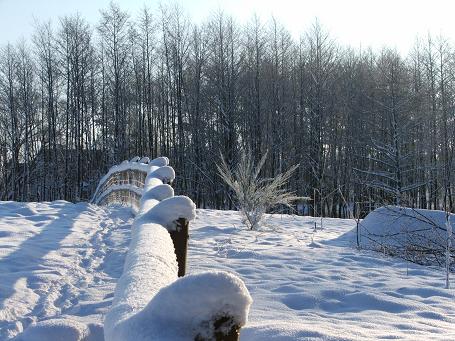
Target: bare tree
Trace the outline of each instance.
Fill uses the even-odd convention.
[[[113,134],[112,138],[113,142],[113,159],[118,161],[125,158],[127,154],[126,146],[127,144],[126,133],[127,117],[126,108],[126,77],[128,58],[128,14],[120,9],[120,7],[113,2],[111,2],[108,9],[101,12],[102,18],[98,29],[103,41],[105,56],[103,60],[106,64],[108,86],[110,99],[112,99],[113,121]]]
[[[241,150],[251,148],[256,164],[268,149],[268,156],[261,168],[261,177],[272,178],[295,164],[303,164],[289,180],[288,188],[300,196],[312,196],[312,205],[306,204],[302,213],[331,217],[363,216],[381,202],[453,211],[453,153],[455,96],[453,70],[455,55],[451,41],[443,37],[421,39],[407,59],[388,49],[378,53],[368,49],[343,47],[315,20],[297,41],[274,17],[265,22],[255,15],[244,27],[222,12],[215,13],[204,22],[195,26],[180,7],[162,5],[158,12],[145,8],[133,19],[114,2],[101,12],[101,22],[94,29],[79,14],[61,18],[53,25],[42,23],[37,25],[32,44],[7,45],[0,48],[0,192],[2,199],[27,200],[83,200],[89,196],[98,177],[114,162],[138,154],[151,156],[168,155],[180,170],[175,190],[191,194],[200,207],[231,208],[234,202],[225,195],[228,186],[219,179],[214,155],[222,152],[230,169],[234,169]]]

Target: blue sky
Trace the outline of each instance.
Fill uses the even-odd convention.
[[[404,53],[412,46],[417,34],[424,35],[429,31],[436,35],[442,33],[446,36],[455,40],[454,10],[455,6],[451,0],[380,0],[253,0],[179,0],[178,2],[195,22],[201,22],[216,10],[222,9],[236,18],[239,23],[246,23],[255,12],[266,22],[273,14],[292,34],[296,38],[318,17],[320,21],[330,32],[333,37],[342,44],[348,44],[354,47],[367,46],[378,48],[384,45],[397,48]],[[9,41],[14,42],[23,37],[28,39],[32,33],[35,20],[50,20],[57,21],[60,16],[78,12],[91,23],[96,23],[99,17],[99,10],[108,6],[109,0],[0,0],[0,46]],[[160,1],[153,0],[117,0],[121,7],[134,16],[144,4],[155,9]]]

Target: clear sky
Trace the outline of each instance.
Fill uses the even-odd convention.
[[[239,23],[246,23],[255,12],[265,21],[269,20],[272,15],[282,23],[296,38],[317,18],[338,42],[356,47],[372,46],[374,48],[379,48],[385,45],[396,48],[405,54],[413,44],[417,34],[426,35],[428,31],[435,35],[442,34],[455,41],[455,0],[309,0],[180,0],[178,1],[195,22],[202,21],[215,11],[221,9],[235,17]],[[0,46],[9,41],[14,42],[22,37],[29,39],[35,20],[52,20],[57,21],[59,16],[78,12],[91,23],[96,23],[99,17],[99,10],[108,6],[109,0],[0,0]],[[144,4],[152,8],[157,8],[158,0],[116,0],[119,5],[134,16]]]

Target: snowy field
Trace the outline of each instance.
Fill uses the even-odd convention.
[[[246,231],[242,226],[238,212],[207,210],[198,210],[198,216],[190,227],[189,272],[194,273],[204,270],[228,270],[236,273],[243,278],[254,300],[247,325],[241,332],[241,340],[361,340],[384,339],[431,340],[455,340],[454,290],[444,290],[444,275],[442,270],[422,267],[370,252],[358,251],[353,247],[352,220],[324,219],[324,228],[313,235],[314,218],[273,215],[269,217],[266,228],[259,232]],[[50,203],[22,203],[0,202],[0,340],[11,340],[32,322],[64,316],[90,325],[94,337],[90,341],[102,341],[101,329],[103,317],[111,303],[115,284],[121,272],[129,241],[130,225],[133,217],[128,209],[109,208],[58,201]]]
[[[111,209],[83,203],[74,204],[63,201],[57,201],[50,203],[26,203],[0,202],[0,341],[9,340],[24,329],[32,322],[63,316],[68,316],[76,320],[89,324],[94,334],[100,334],[103,317],[111,303],[116,282],[121,273],[129,242],[130,225],[133,217],[129,210]]]
[[[444,289],[444,275],[442,270],[409,265],[408,276],[405,262],[370,252],[359,252],[352,246],[356,236],[350,232],[355,225],[352,220],[324,219],[324,230],[316,233],[312,241],[314,218],[273,215],[270,219],[266,231],[254,232],[241,229],[241,219],[237,212],[204,210],[198,210],[198,216],[193,224],[190,246],[190,264],[193,271],[217,268],[236,272],[243,278],[254,301],[250,312],[248,325],[242,330],[242,340],[361,340],[384,339],[429,340],[455,340],[455,291]]]

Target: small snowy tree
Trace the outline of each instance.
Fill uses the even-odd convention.
[[[298,165],[293,166],[287,171],[269,179],[260,178],[259,174],[266,160],[267,153],[262,157],[257,165],[255,165],[253,159],[251,151],[247,152],[243,151],[237,166],[233,171],[229,166],[221,154],[221,164],[217,165],[218,171],[220,176],[233,191],[235,195],[237,208],[241,211],[244,217],[244,221],[250,230],[257,229],[263,218],[264,214],[270,209],[278,205],[290,206],[296,200],[300,198],[293,193],[288,191],[285,186],[295,170],[297,169]]]

